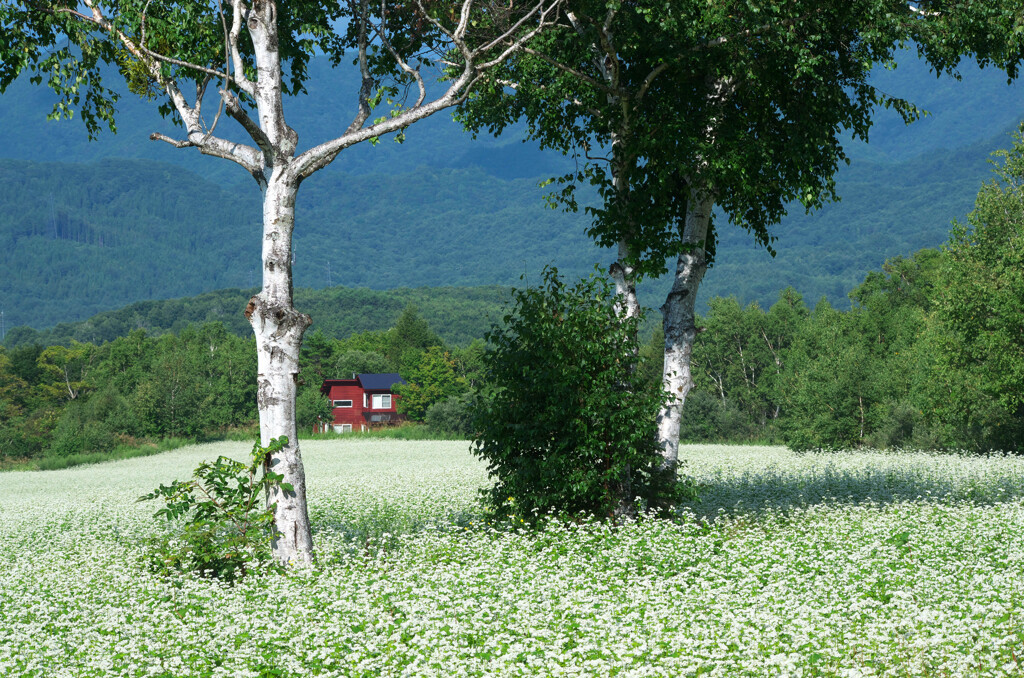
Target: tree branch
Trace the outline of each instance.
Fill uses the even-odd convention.
[[[595,87],[608,94],[618,94],[615,90],[606,83],[589,76],[574,68],[560,62],[539,51],[523,46],[522,51],[538,58],[546,63]]]
[[[269,138],[264,132],[241,107],[239,99],[230,92],[222,91],[221,95],[225,102],[228,115],[241,124],[263,153],[265,159],[268,163],[273,153],[273,146]]]
[[[402,71],[413,78],[417,85],[420,93],[414,108],[420,105],[426,97],[426,88],[418,69],[413,69],[398,53],[386,36],[386,31],[384,27],[384,19],[382,18],[380,25],[374,27],[374,31],[378,36],[388,52]],[[385,14],[382,0],[382,17]],[[434,21],[427,16],[428,20],[432,22]],[[465,0],[468,2],[472,0]],[[419,0],[417,0],[419,6]]]
[[[228,43],[230,48],[234,74],[234,82],[239,89],[250,96],[255,96],[255,86],[246,76],[244,70],[244,62],[238,47],[239,36],[241,32],[244,14],[246,9],[243,0],[229,0],[233,9],[232,16],[232,25],[229,31]]]
[[[426,103],[426,88],[418,69],[413,69],[401,56],[387,38],[383,21],[378,25],[372,25],[374,33],[380,38],[385,49],[403,72],[411,76],[419,86],[420,94],[414,105],[368,127],[350,125],[343,135],[309,149],[294,159],[289,170],[297,179],[303,179],[332,162],[343,149],[366,140],[400,130],[442,109],[457,105],[465,100],[476,81],[488,70],[498,64],[513,52],[524,48],[525,43],[542,29],[550,25],[550,16],[565,0],[536,0],[526,17],[483,46],[508,45],[497,57],[485,62],[478,61],[484,51],[481,46],[471,50],[465,39],[473,0],[463,0],[459,24],[454,31],[448,29],[426,12],[421,0],[415,0],[425,20],[450,39],[452,47],[462,54],[465,61],[458,77],[450,81],[447,90],[434,100]],[[514,36],[531,16],[538,22],[536,27],[520,36]]]
[[[367,34],[366,29],[368,21],[368,0],[361,0],[360,31],[358,42],[358,61],[362,78],[359,94],[359,102],[358,111],[352,122],[346,130],[346,134],[351,133],[361,128],[369,117],[371,113],[369,101],[375,82],[369,71],[367,55]]]

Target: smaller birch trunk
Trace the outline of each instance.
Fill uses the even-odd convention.
[[[678,256],[673,284],[662,308],[665,342],[663,386],[669,398],[658,417],[658,436],[666,468],[675,468],[678,462],[678,448],[683,405],[693,383],[691,368],[692,349],[697,330],[695,319],[695,305],[697,292],[707,268],[705,245],[713,203],[711,195],[691,190],[687,204],[682,240],[688,247]]]
[[[272,545],[275,560],[284,565],[311,565],[314,559],[311,531],[306,502],[305,480],[295,421],[295,403],[300,350],[304,332],[311,323],[310,317],[295,310],[292,303],[291,241],[294,224],[294,209],[298,183],[286,177],[284,171],[276,170],[269,180],[264,199],[263,288],[249,302],[246,313],[256,335],[258,362],[258,381],[257,400],[259,412],[261,445],[267,446],[272,438],[287,436],[288,445],[264,461],[267,469],[283,476],[283,482],[291,485],[294,490],[286,492],[276,486],[268,489],[267,504],[274,506],[274,531]]]
[[[616,289],[616,304],[619,311],[627,317],[631,318],[639,316],[640,310],[635,284],[635,273],[633,267],[626,264],[630,253],[626,241],[619,241],[618,246],[618,259],[609,266],[609,275]]]

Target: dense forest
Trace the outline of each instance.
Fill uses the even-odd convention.
[[[260,217],[256,202],[236,199],[235,190],[249,178],[220,164],[140,140],[170,124],[152,115],[145,103],[127,99],[119,104],[119,133],[91,146],[75,122],[47,123],[39,112],[49,108],[47,91],[17,81],[5,92],[0,129],[18,131],[4,136],[0,162],[0,267],[12,274],[0,277],[0,304],[7,330],[20,325],[40,329],[79,320],[144,299],[169,299],[229,288],[247,288],[259,283],[259,252],[249,234]],[[317,289],[340,285],[371,288],[518,285],[551,263],[567,274],[584,275],[612,256],[596,248],[584,233],[590,217],[546,209],[539,181],[567,170],[566,160],[508,135],[499,140],[473,138],[440,116],[411,131],[409,144],[382,143],[352,150],[337,165],[307,182],[297,218],[294,273],[299,286]],[[719,223],[719,263],[708,273],[704,298],[729,295],[767,307],[780,289],[791,285],[813,300],[825,295],[836,307],[848,307],[846,292],[886,258],[940,245],[952,218],[967,214],[976,187],[986,173],[985,154],[1006,144],[1006,133],[1018,120],[1024,99],[1020,87],[1007,87],[1001,74],[964,67],[962,82],[936,78],[910,56],[894,72],[880,71],[876,81],[887,91],[900,92],[934,114],[906,128],[896,116],[880,116],[869,145],[850,143],[851,166],[838,173],[836,189],[843,200],[807,217],[797,210],[775,228],[777,256],[773,259],[741,230]],[[334,122],[332,93],[314,91],[312,97],[296,101],[298,125],[316,139],[327,134]],[[651,305],[664,297],[666,282],[653,280],[640,289]],[[310,88],[328,81],[313,77]]]

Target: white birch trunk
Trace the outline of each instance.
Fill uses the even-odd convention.
[[[311,323],[310,317],[294,310],[292,297],[291,243],[297,185],[285,178],[282,171],[274,171],[264,196],[263,283],[261,291],[250,300],[246,313],[256,336],[258,363],[258,381],[257,400],[259,413],[261,445],[267,446],[272,438],[287,436],[289,443],[265,461],[266,468],[283,476],[283,482],[291,485],[294,490],[286,492],[275,486],[268,491],[267,503],[274,506],[274,532],[272,545],[275,559],[282,564],[310,565],[314,558],[313,545],[306,501],[305,479],[295,420],[295,403],[300,350],[304,332]]]
[[[266,502],[274,507],[273,554],[278,563],[289,565],[311,565],[314,558],[302,460],[298,442],[295,414],[299,354],[304,333],[312,321],[309,316],[297,312],[293,305],[292,248],[296,197],[300,181],[291,169],[298,136],[285,122],[282,96],[281,71],[275,3],[265,0],[254,0],[247,24],[253,42],[258,76],[254,87],[260,128],[264,135],[264,159],[263,242],[262,247],[263,283],[261,291],[250,300],[246,313],[256,336],[258,362],[257,391],[261,444],[267,446],[272,438],[288,437],[288,445],[265,460],[266,469],[283,476],[283,481],[294,488],[287,492],[276,486],[268,490]]]
[[[673,468],[677,465],[680,427],[685,399],[693,384],[691,369],[692,348],[697,331],[695,320],[695,306],[697,291],[707,268],[705,245],[713,203],[711,196],[691,189],[688,199],[682,240],[689,247],[678,256],[673,285],[662,308],[665,342],[663,386],[670,398],[658,417],[658,436],[666,467]]]
[[[615,286],[617,298],[616,304],[620,313],[624,312],[625,316],[630,318],[639,316],[640,310],[635,284],[635,273],[633,267],[626,264],[630,252],[626,241],[619,241],[618,246],[618,259],[609,266],[609,274]]]

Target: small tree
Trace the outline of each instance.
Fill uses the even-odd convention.
[[[605,518],[631,511],[634,496],[656,501],[665,497],[667,473],[662,471],[655,421],[663,399],[659,387],[643,381],[629,357],[637,355],[636,331],[640,318],[617,309],[612,284],[593,276],[570,287],[550,268],[543,273],[543,286],[515,292],[511,312],[505,316],[505,326],[487,334],[490,345],[484,359],[488,377],[475,418],[475,454],[488,462],[489,473],[497,482],[488,493],[489,503],[496,509],[512,499],[521,515],[552,511],[568,513],[588,512]]]
[[[400,396],[396,405],[397,411],[416,421],[424,421],[427,411],[431,406],[448,398],[456,396],[466,391],[466,380],[458,374],[456,362],[449,352],[440,347],[434,346],[426,350],[419,361],[403,375],[408,383],[395,385],[395,392]]]

